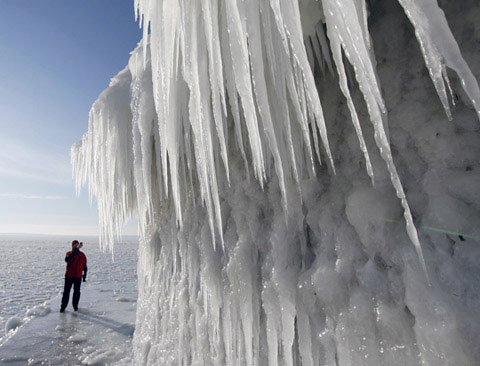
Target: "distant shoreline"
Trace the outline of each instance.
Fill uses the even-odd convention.
[[[26,233],[0,233],[0,238],[10,237],[33,238],[43,237],[46,238],[52,237],[59,238],[70,238],[74,237],[89,238],[94,238],[98,239],[98,235],[71,234],[46,234]],[[123,240],[134,239],[138,239],[138,235],[122,235],[121,238]]]

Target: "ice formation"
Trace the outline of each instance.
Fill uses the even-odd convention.
[[[399,4],[392,2],[353,0],[259,0],[135,1],[135,11],[144,31],[143,40],[132,53],[128,66],[115,77],[91,108],[88,131],[71,150],[78,190],[87,181],[91,195],[97,197],[104,244],[110,244],[127,216],[137,217],[142,238],[139,250],[139,297],[134,345],[137,365],[466,365],[480,362],[478,239],[480,235],[479,144],[480,91],[474,75],[466,63],[436,0],[399,0]],[[480,5],[470,0],[458,7],[451,1],[440,2],[450,16],[474,71],[480,68],[475,48],[480,39]],[[418,56],[422,55],[447,117],[451,119],[449,93],[460,120],[446,121],[440,112]],[[422,247],[411,211],[418,227],[436,229],[420,231]]]

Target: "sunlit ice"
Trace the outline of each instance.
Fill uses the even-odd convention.
[[[139,263],[139,293],[134,348],[135,364],[284,365],[421,365],[475,364],[480,358],[478,315],[478,241],[480,225],[478,179],[480,92],[475,76],[480,69],[475,43],[478,39],[479,6],[473,1],[463,2],[461,10],[455,2],[429,0],[359,1],[147,1],[137,0],[134,8],[144,33],[142,41],[132,53],[128,66],[115,77],[91,108],[88,132],[71,149],[78,190],[84,182],[98,202],[102,245],[111,248],[121,223],[131,214],[138,219],[140,234]]]

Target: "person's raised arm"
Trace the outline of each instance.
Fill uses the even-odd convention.
[[[79,250],[80,249],[76,248],[70,252],[70,254],[65,257],[65,262],[68,262],[72,260],[79,251]]]

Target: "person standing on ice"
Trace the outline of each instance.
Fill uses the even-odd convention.
[[[72,304],[75,311],[77,311],[80,297],[80,290],[82,279],[82,271],[83,273],[83,282],[86,282],[87,268],[87,259],[84,253],[79,250],[83,247],[83,243],[79,243],[76,239],[72,243],[72,251],[67,252],[65,257],[66,267],[64,291],[63,293],[60,312],[64,312],[68,304],[71,287],[74,286],[74,291],[72,300]]]

